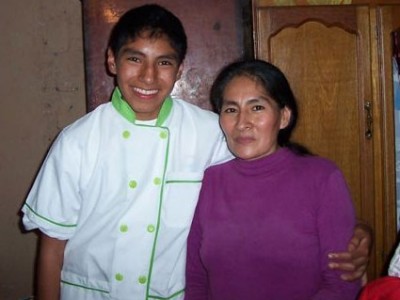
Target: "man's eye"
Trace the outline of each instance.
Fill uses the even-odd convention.
[[[160,65],[164,66],[168,66],[173,64],[169,61],[160,61]]]
[[[256,111],[263,110],[264,108],[264,106],[258,105],[257,105],[253,107],[253,110]]]
[[[127,57],[127,60],[135,62],[138,62],[139,60],[139,58],[131,56],[132,57]]]

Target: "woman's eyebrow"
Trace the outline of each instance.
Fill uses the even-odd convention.
[[[266,97],[258,97],[260,98],[255,98],[249,99],[245,101],[245,104],[251,105],[252,104],[259,103],[265,101],[267,102],[271,100],[270,99]],[[227,99],[223,99],[222,104],[225,105],[238,105],[237,102],[238,101]]]

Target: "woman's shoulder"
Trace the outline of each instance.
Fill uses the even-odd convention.
[[[293,161],[295,161],[295,165],[300,169],[304,171],[313,172],[314,174],[323,173],[331,173],[339,170],[339,169],[336,163],[332,160],[328,158],[316,155],[296,155],[295,153],[296,159]]]
[[[222,174],[227,172],[229,173],[230,171],[228,170],[231,170],[234,159],[233,159],[215,165],[209,166],[205,171],[205,176],[215,176],[218,174]]]

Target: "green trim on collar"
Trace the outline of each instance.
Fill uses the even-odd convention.
[[[171,96],[168,96],[164,101],[160,111],[156,122],[156,126],[162,126],[170,114],[170,113],[172,109],[173,103]]]
[[[115,109],[126,119],[130,122],[135,123],[136,117],[135,113],[134,112],[130,106],[122,97],[122,95],[119,88],[117,87],[116,87],[113,92],[111,101]]]
[[[123,98],[120,90],[117,86],[113,92],[111,100],[112,104],[117,111],[126,119],[131,123],[135,123],[136,119],[135,113],[129,104]],[[172,97],[168,96],[163,103],[161,108],[156,122],[156,126],[162,126],[162,125],[168,117],[171,111],[173,104]]]

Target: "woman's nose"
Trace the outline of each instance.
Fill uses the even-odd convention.
[[[241,112],[238,114],[237,121],[237,127],[239,130],[243,130],[247,129],[251,127],[251,119],[249,115],[245,112]]]

